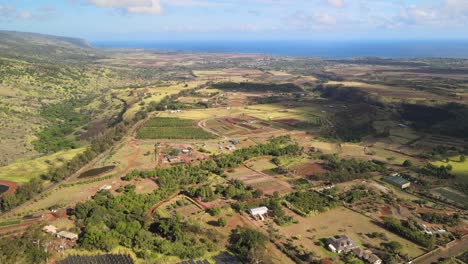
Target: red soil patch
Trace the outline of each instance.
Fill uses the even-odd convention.
[[[307,163],[295,166],[292,168],[291,168],[297,176],[304,177],[314,175],[318,173],[326,172],[325,171],[319,164],[309,162],[311,163]]]
[[[387,205],[387,206],[382,207],[380,211],[382,215],[386,216],[391,215],[392,215],[392,211],[390,207],[390,206]]]
[[[0,194],[0,198],[1,197],[7,194],[14,193],[18,186],[17,183],[11,181],[1,180],[0,181],[0,185],[3,185],[8,187],[8,190]]]

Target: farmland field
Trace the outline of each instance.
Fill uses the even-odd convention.
[[[212,139],[216,138],[216,136],[200,128],[196,127],[194,123],[191,120],[174,118],[163,118],[160,117],[151,119],[145,123],[142,127],[138,129],[137,134],[138,139]]]

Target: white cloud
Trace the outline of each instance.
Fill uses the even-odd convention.
[[[327,3],[331,6],[337,8],[342,8],[344,5],[344,1],[342,0],[327,0]]]
[[[325,13],[321,13],[319,14],[315,14],[312,16],[313,20],[316,24],[323,25],[333,25],[337,23],[337,20],[335,16]]]
[[[159,15],[162,10],[160,0],[88,0],[88,3],[102,8],[112,8],[120,10],[124,10],[125,12],[130,13],[150,15]]]
[[[32,13],[28,11],[21,11],[20,13],[19,11],[18,17],[22,19],[29,19],[33,17]]]

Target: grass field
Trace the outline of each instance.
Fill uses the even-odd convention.
[[[8,165],[0,168],[0,179],[13,181],[19,183],[23,183],[28,181],[32,178],[37,177],[48,172],[50,168],[62,165],[63,163],[72,159],[78,154],[84,152],[85,148],[80,148],[78,149],[68,150],[55,153],[51,155],[41,157],[33,160],[25,161],[18,161]]]
[[[366,243],[377,246],[383,241],[377,238],[368,238],[365,234],[376,232],[383,233],[388,237],[390,241],[397,241],[404,246],[403,252],[412,257],[420,256],[424,251],[417,245],[394,234],[389,232],[372,222],[372,220],[358,213],[342,207],[339,207],[321,214],[304,217],[300,217],[294,214],[294,216],[300,223],[284,227],[278,227],[280,233],[290,238],[293,234],[297,238],[296,243],[304,245],[304,247],[315,252],[322,257],[330,256],[330,252],[323,247],[315,244],[319,239],[341,234],[346,234],[356,241],[357,243],[361,245]]]
[[[192,120],[183,119],[175,118],[157,117],[149,120],[141,127],[137,130],[137,138],[142,139],[212,139],[216,138],[216,136],[200,128],[196,127]]]
[[[444,161],[440,161],[434,162],[432,163],[437,166],[443,165],[445,166],[450,164],[452,167],[452,173],[457,176],[457,177],[460,181],[467,182],[468,184],[468,159],[464,162],[460,162],[460,156],[456,156],[450,158],[448,163]]]

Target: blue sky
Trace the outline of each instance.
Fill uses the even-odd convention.
[[[92,41],[133,40],[143,41],[166,40],[308,40],[403,39],[468,39],[468,0],[0,0],[0,29],[34,32],[58,35],[82,37]]]

